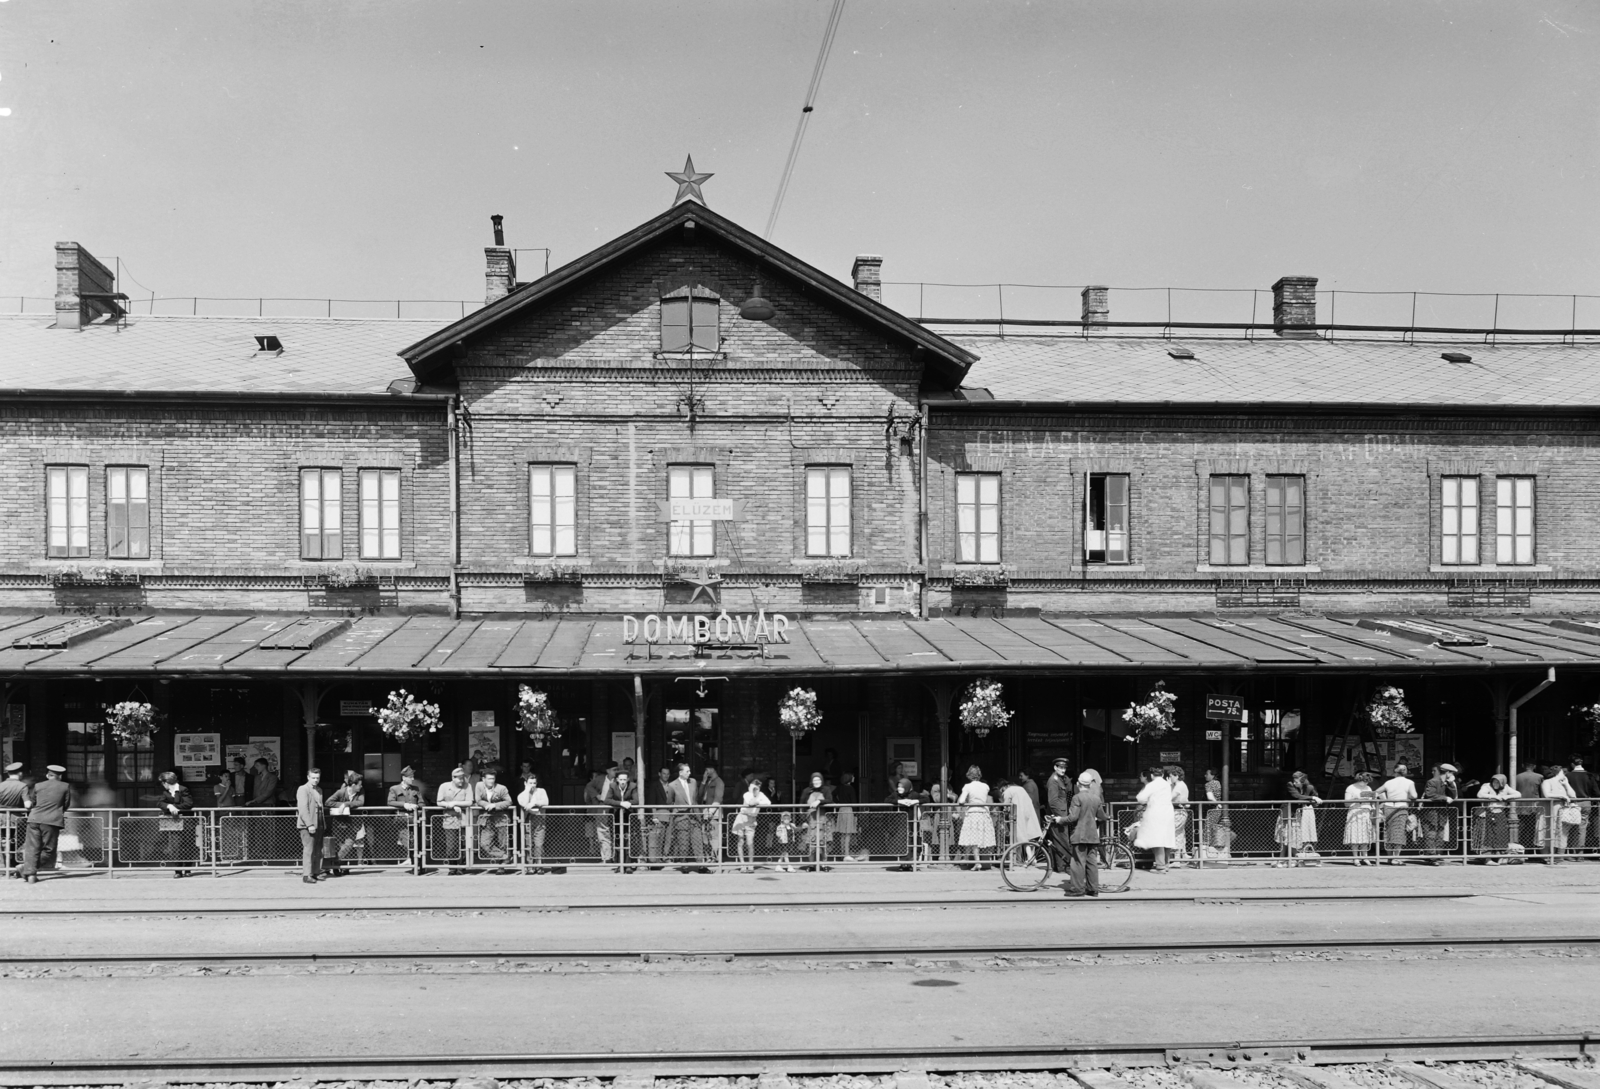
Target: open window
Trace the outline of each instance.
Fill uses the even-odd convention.
[[[1122,564],[1130,562],[1129,504],[1129,476],[1124,474],[1089,473],[1086,482],[1086,523],[1084,540],[1085,560],[1089,563]]]

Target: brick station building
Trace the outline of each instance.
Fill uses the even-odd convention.
[[[546,277],[519,284],[510,249],[487,250],[487,305],[455,322],[126,315],[104,268],[76,243],[58,246],[57,315],[0,318],[0,475],[0,664],[7,758],[66,763],[71,778],[129,804],[172,762],[178,733],[274,751],[292,782],[310,762],[391,783],[403,760],[437,783],[464,756],[535,765],[562,801],[577,801],[589,768],[634,751],[651,769],[681,757],[739,774],[859,770],[865,801],[880,798],[893,759],[926,782],[976,762],[993,779],[1061,753],[1104,770],[1114,794],[1154,761],[1230,769],[1234,796],[1275,796],[1296,766],[1319,778],[1376,683],[1404,687],[1425,761],[1452,758],[1480,778],[1508,759],[1512,704],[1555,668],[1558,684],[1520,708],[1521,753],[1558,759],[1584,739],[1567,708],[1597,697],[1600,549],[1592,532],[1600,351],[1580,337],[1500,336],[1470,345],[1358,336],[1317,323],[1313,280],[1280,280],[1273,325],[1182,339],[1118,327],[1105,289],[1086,289],[1083,322],[1031,336],[915,322],[881,303],[879,257],[858,257],[847,285],[689,199]],[[368,710],[402,687],[442,705],[446,728],[402,747],[381,734]],[[1160,743],[1122,741],[1121,711],[1159,680],[1179,695],[1179,732]],[[1003,680],[1012,727],[975,739],[954,722],[961,687],[980,675]],[[100,726],[103,704],[149,699],[166,717],[151,747],[123,752]],[[514,728],[519,683],[549,692],[564,732],[542,748]],[[795,683],[816,688],[825,720],[816,735],[794,744],[777,722],[777,700]],[[1240,699],[1244,722],[1207,721],[1206,695]],[[698,616],[713,645],[690,646]]]

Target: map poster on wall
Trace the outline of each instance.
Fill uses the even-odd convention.
[[[468,755],[480,768],[487,764],[495,763],[500,760],[500,741],[494,710],[473,710],[471,714],[468,736]]]
[[[221,735],[217,733],[176,733],[174,737],[174,764],[179,767],[197,767],[218,766],[222,764],[222,754]]]
[[[258,758],[266,760],[270,769],[277,773],[281,766],[281,743],[279,737],[251,737],[248,744],[237,744],[225,746],[225,754],[227,765],[231,767],[234,756],[243,757],[247,770],[253,773],[254,763]]]
[[[26,705],[21,703],[13,703],[0,708],[4,713],[4,717],[0,719],[0,767],[21,759],[22,744],[26,733]]]

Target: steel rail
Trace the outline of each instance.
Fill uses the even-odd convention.
[[[781,1071],[789,1074],[888,1073],[903,1071],[985,1071],[1170,1066],[1196,1062],[1225,1067],[1286,1060],[1309,1065],[1366,1062],[1436,1060],[1574,1059],[1594,1054],[1596,1032],[1463,1037],[1249,1041],[1012,1044],[995,1046],[838,1048],[528,1054],[516,1053],[473,1057],[418,1055],[175,1058],[135,1056],[110,1059],[0,1058],[0,1086],[122,1085],[136,1078],[176,1082],[282,1082],[294,1080],[443,1079],[471,1076],[506,1078],[651,1075],[741,1075]]]
[[[924,946],[912,945],[836,947],[617,949],[463,949],[459,950],[261,951],[208,953],[159,953],[11,954],[0,952],[0,966],[63,966],[149,964],[199,965],[372,963],[389,961],[462,963],[470,961],[669,961],[797,960],[878,961],[897,959],[934,960],[1103,955],[1147,955],[1167,953],[1308,953],[1350,950],[1461,950],[1600,947],[1600,935],[1551,936],[1283,939],[1157,942],[1100,942]]]
[[[1060,896],[1027,898],[1032,894],[1016,892],[983,898],[887,898],[859,899],[590,902],[551,904],[460,903],[450,904],[356,901],[301,901],[280,904],[153,906],[79,906],[72,904],[17,906],[15,901],[0,907],[0,919],[7,916],[260,915],[343,912],[382,913],[499,912],[557,913],[683,910],[706,911],[747,911],[753,909],[797,909],[865,908],[869,909],[999,907],[1060,902]],[[1308,889],[1265,892],[1213,890],[1181,895],[1140,896],[1137,892],[1116,897],[1116,903],[1175,904],[1211,903],[1233,905],[1248,903],[1450,900],[1473,898],[1484,893],[1457,887],[1452,891],[1366,892]]]

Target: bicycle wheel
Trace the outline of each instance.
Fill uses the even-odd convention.
[[[1025,841],[1014,844],[1003,853],[1001,861],[1001,874],[1006,884],[1015,891],[1034,891],[1046,884],[1051,872],[1048,854],[1043,845],[1035,841]]]
[[[1100,868],[1099,881],[1102,892],[1118,892],[1126,890],[1130,885],[1134,869],[1134,857],[1131,849],[1122,841],[1102,842],[1100,848]]]

